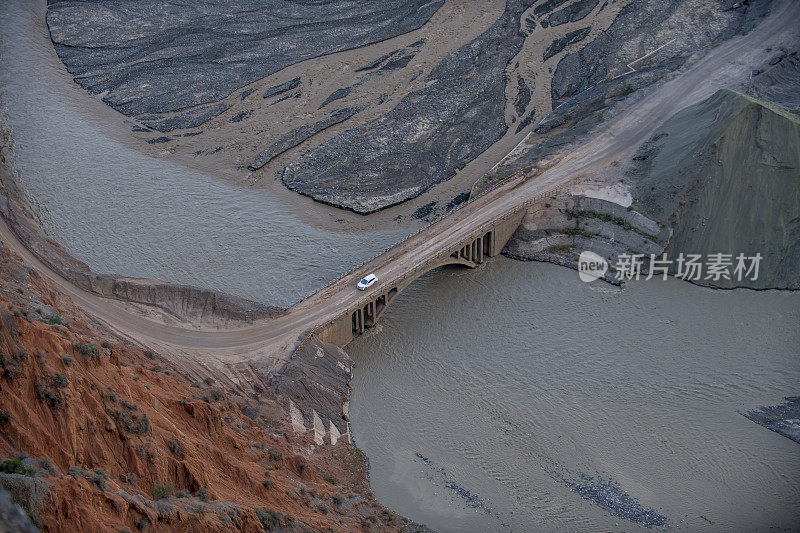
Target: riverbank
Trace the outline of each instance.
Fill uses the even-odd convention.
[[[293,416],[287,416],[281,405],[307,406],[291,388],[299,386],[319,399],[307,370],[318,380],[324,372],[306,367],[276,374],[262,396],[275,399],[249,402],[226,391],[224,384],[212,378],[195,382],[161,355],[109,335],[34,269],[26,265],[3,245],[0,249],[0,367],[0,455],[5,461],[0,469],[0,485],[39,527],[51,531],[165,530],[186,532],[198,527],[220,531],[253,531],[278,529],[290,531],[381,528],[390,531],[424,531],[375,502],[366,481],[367,466],[363,454],[344,438],[322,441]],[[332,394],[324,404],[341,413],[345,381],[327,381],[315,386]],[[302,355],[293,365],[307,365]],[[314,352],[312,366],[321,357]],[[312,408],[306,412],[319,420]]]
[[[642,531],[666,518],[667,528],[720,531],[788,527],[799,519],[795,506],[800,449],[796,443],[747,419],[741,414],[795,395],[800,372],[795,347],[800,340],[799,292],[793,291],[714,290],[673,279],[630,282],[623,290],[600,282],[582,283],[574,271],[543,263],[524,263],[499,257],[475,270],[448,268],[421,278],[394,302],[378,327],[355,339],[347,349],[355,363],[350,416],[354,439],[370,460],[370,484],[380,502],[438,531],[579,530]]]

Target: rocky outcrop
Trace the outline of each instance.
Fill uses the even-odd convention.
[[[525,38],[519,27],[521,15],[532,2],[525,0],[508,1],[505,12],[491,27],[476,39],[447,56],[427,77],[425,87],[407,94],[397,106],[382,117],[342,133],[308,152],[285,168],[281,181],[289,188],[320,201],[361,213],[369,213],[416,196],[436,183],[449,179],[461,168],[506,134],[504,72],[507,64],[519,51]]]
[[[795,114],[800,116],[800,53],[796,50],[789,54],[782,51],[775,55],[769,62],[753,72],[747,93],[780,106]]]
[[[792,440],[800,444],[800,397],[786,397],[784,403],[772,406],[765,406],[742,413],[747,418],[760,425]]]
[[[334,442],[342,435],[349,434],[347,411],[346,405],[349,401],[353,362],[345,351],[336,346],[312,339],[289,361],[277,372],[269,376],[268,384],[277,397],[283,399],[287,412],[294,415],[293,422],[311,430],[318,441]]]
[[[0,489],[0,533],[36,533],[39,531],[31,523],[28,517],[20,506],[14,503],[10,495],[7,491]]]
[[[800,289],[800,126],[800,118],[783,109],[728,90],[721,90],[711,97],[676,114],[648,141],[639,148],[622,180],[634,202],[627,206],[603,200],[577,196],[557,197],[530,209],[520,228],[505,248],[506,255],[521,259],[550,261],[575,267],[578,253],[589,249],[606,258],[613,267],[621,253],[646,255],[666,253],[673,262],[669,273],[676,274],[676,258],[681,254],[699,254],[705,263],[713,254],[729,254],[729,277],[714,278],[705,273],[693,283],[719,288]],[[733,275],[738,254],[748,258],[761,254],[758,277]],[[538,150],[554,150],[555,145]],[[646,260],[642,272],[648,269]]]
[[[296,62],[381,41],[420,28],[438,9],[444,0],[371,1],[365,4],[341,0],[322,2],[285,2],[273,0],[237,0],[228,2],[191,4],[169,0],[144,0],[135,4],[105,0],[90,2],[71,0],[48,1],[47,22],[56,51],[78,84],[94,94],[104,93],[103,100],[125,115],[167,113],[222,100],[236,90]]]
[[[328,117],[324,119],[310,124],[306,124],[295,129],[284,135],[272,143],[268,148],[263,151],[248,165],[248,169],[252,171],[256,171],[273,159],[284,152],[300,144],[309,138],[326,129],[332,126],[343,122],[360,111],[358,107],[337,110]]]
[[[672,257],[682,252],[706,255],[718,253],[751,256],[761,253],[760,273],[757,280],[698,280],[700,284],[726,288],[734,287],[800,289],[800,132],[800,118],[781,109],[728,90],[722,90],[706,100],[677,113],[639,151],[634,159],[635,165],[627,178],[631,184],[637,210],[674,230],[666,250]]]
[[[520,226],[503,249],[503,254],[514,259],[548,262],[577,269],[579,254],[584,251],[591,251],[606,259],[610,267],[604,278],[608,282],[619,285],[620,281],[614,268],[621,254],[655,254],[660,255],[670,234],[669,230],[634,210],[612,201],[580,195],[562,194],[529,208]]]

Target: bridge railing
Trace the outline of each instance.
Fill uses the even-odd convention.
[[[387,247],[359,263],[340,273],[323,285],[305,294],[293,303],[292,306],[311,297],[321,291],[325,289],[369,263],[442,220],[448,217],[474,202],[487,194],[508,183],[523,176],[524,172],[520,169],[476,195],[471,197],[466,201],[454,207],[439,215],[424,225],[409,233],[400,239],[387,246]]]
[[[342,274],[318,289],[308,294],[304,299],[320,291],[361,267],[417,234],[488,193],[516,179],[522,175],[522,170],[518,171],[467,201],[439,216],[424,226],[416,230],[390,246]],[[558,185],[540,193],[519,204],[504,214],[495,217],[484,223],[468,237],[460,240],[454,245],[455,249],[459,249],[498,222],[511,218],[531,205],[561,190],[562,186]],[[359,298],[356,304],[344,310],[325,322],[314,327],[310,330],[292,353],[292,357],[296,356],[305,345],[316,335],[351,313],[353,309],[358,309],[376,297],[372,296],[376,291],[372,290],[369,295]],[[451,246],[430,257],[406,272],[380,284],[381,289],[398,285],[421,270],[427,268],[452,253]]]

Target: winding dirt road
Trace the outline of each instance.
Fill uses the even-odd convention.
[[[474,233],[487,221],[515,209],[532,197],[585,177],[615,161],[624,160],[666,120],[680,109],[703,100],[721,88],[735,87],[748,77],[750,70],[770,55],[766,50],[790,39],[800,41],[800,2],[784,1],[774,7],[772,15],[746,36],[737,36],[717,47],[683,73],[654,90],[610,122],[603,132],[594,136],[576,150],[564,155],[549,168],[536,176],[515,180],[489,193],[307,299],[290,308],[285,316],[245,325],[214,329],[159,320],[147,315],[135,306],[116,300],[105,298],[78,288],[50,269],[19,241],[4,220],[0,226],[0,238],[29,264],[50,280],[77,305],[119,334],[152,347],[167,355],[172,354],[201,367],[223,367],[258,358],[285,359],[309,330],[330,320],[345,308],[352,307],[363,294],[355,289],[356,282],[365,272],[375,272],[382,281],[394,279]]]

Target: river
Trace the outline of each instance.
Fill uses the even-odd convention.
[[[371,485],[380,502],[439,531],[628,530],[640,527],[584,498],[569,486],[589,475],[595,485],[608,481],[640,504],[666,518],[668,527],[728,531],[791,527],[800,524],[800,445],[744,418],[739,412],[780,402],[784,396],[797,395],[800,378],[800,294],[775,291],[715,291],[673,279],[634,282],[624,291],[599,282],[583,284],[574,271],[551,265],[498,258],[476,270],[445,269],[422,278],[392,303],[378,326],[348,345],[355,364],[350,412],[354,439],[370,460]]]
[[[48,235],[97,272],[140,277],[189,284],[217,290],[269,304],[285,306],[409,232],[395,228],[350,233],[306,223],[296,208],[273,196],[268,189],[245,189],[161,158],[146,156],[118,137],[119,130],[128,130],[123,116],[107,108],[99,99],[88,95],[74,83],[56,55],[43,20],[44,2],[11,1],[0,2],[0,88],[3,108],[11,127],[22,189],[35,208]]]
[[[354,437],[371,461],[371,486],[382,503],[439,531],[625,529],[638,526],[583,497],[600,484],[628,509],[623,493],[674,527],[726,530],[791,526],[800,522],[800,446],[745,419],[739,411],[779,402],[784,395],[797,395],[800,381],[800,295],[775,292],[713,291],[673,280],[634,283],[625,290],[579,282],[575,272],[550,265],[521,263],[499,258],[473,271],[452,269],[427,274],[399,297],[378,325],[348,347],[356,363],[351,410]],[[265,189],[248,190],[166,160],[143,155],[118,135],[123,118],[75,86],[54,53],[41,17],[44,3],[18,0],[0,3],[0,86],[23,188],[40,217],[47,234],[96,271],[193,284],[283,306],[399,237],[401,229],[348,233],[313,226]]]

